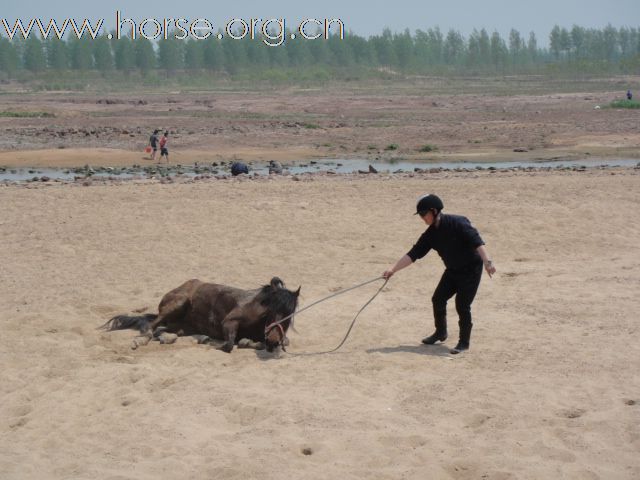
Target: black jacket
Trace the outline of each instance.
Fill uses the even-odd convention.
[[[447,269],[454,270],[463,270],[482,262],[480,257],[476,250],[480,246],[485,244],[477,231],[466,217],[452,214],[441,214],[439,225],[436,228],[435,224],[430,225],[407,254],[413,262],[425,256],[431,249],[436,250],[442,259]]]

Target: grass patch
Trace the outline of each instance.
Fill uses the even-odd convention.
[[[11,118],[55,118],[55,114],[47,112],[26,112],[4,111],[0,111],[0,117]]]
[[[398,149],[400,147],[396,144],[390,144],[384,148],[386,149],[384,150],[389,151],[393,151]]]
[[[438,151],[438,147],[434,145],[430,144],[426,144],[419,148],[418,152],[431,152]]]
[[[307,129],[320,129],[321,127],[319,125],[311,123],[304,123],[302,126]]]
[[[640,109],[640,102],[637,100],[630,100],[625,99],[621,100],[615,100],[608,105],[612,108],[619,108],[636,109]]]

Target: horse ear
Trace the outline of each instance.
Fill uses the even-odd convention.
[[[300,295],[301,287],[300,285],[299,287],[294,293],[297,298]]]
[[[271,280],[270,284],[273,289],[276,290],[282,288],[284,288],[284,284],[282,280],[278,277],[273,277]]]

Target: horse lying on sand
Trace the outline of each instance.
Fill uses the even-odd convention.
[[[270,284],[257,289],[247,290],[216,284],[202,282],[196,279],[190,280],[164,295],[159,305],[159,313],[137,316],[119,315],[112,318],[99,328],[107,330],[138,329],[142,335],[143,341],[134,342],[133,348],[149,342],[157,328],[164,327],[165,331],[182,335],[204,335],[214,339],[224,340],[221,350],[230,353],[238,339],[247,339],[264,344],[269,353],[279,346],[284,348],[288,342],[286,333],[294,318],[277,323],[287,316],[293,315],[297,307],[300,288],[295,291],[286,289],[283,282],[277,277],[272,277]]]

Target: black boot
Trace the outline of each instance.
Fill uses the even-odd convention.
[[[448,336],[447,332],[446,313],[445,315],[435,314],[435,324],[436,330],[433,334],[422,339],[422,343],[428,345],[432,345],[439,341],[444,342]]]
[[[450,351],[451,354],[458,354],[464,351],[469,350],[470,346],[470,336],[472,328],[472,324],[466,324],[460,326],[460,331],[459,340],[456,346],[452,349]]]
[[[443,342],[447,339],[448,335],[446,331],[440,333],[437,329],[433,334],[422,339],[422,343],[428,345],[432,345],[439,341]]]

